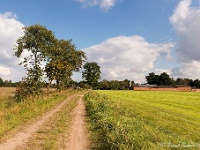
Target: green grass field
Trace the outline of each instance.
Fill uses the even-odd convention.
[[[93,148],[106,149],[119,149],[121,150],[132,149],[200,149],[200,93],[190,92],[166,92],[144,91],[96,91],[88,93],[85,97],[88,116],[91,125],[90,130]]]

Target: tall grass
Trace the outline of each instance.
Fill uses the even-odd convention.
[[[5,139],[6,136],[13,133],[14,131],[22,126],[34,118],[36,118],[40,116],[45,112],[46,112],[51,109],[56,105],[62,101],[67,97],[73,94],[78,91],[70,90],[68,90],[61,93],[55,93],[48,97],[43,97],[32,100],[28,100],[23,102],[16,103],[12,103],[12,105],[8,104],[8,100],[9,102],[11,97],[4,98],[6,97],[2,97],[0,101],[0,142]]]
[[[188,148],[193,149],[199,149],[200,147],[200,93],[166,92],[158,92],[122,91],[96,91],[89,93],[85,96],[87,111],[91,125],[92,137],[96,138],[93,142],[93,147],[103,149],[120,149],[124,150],[129,149],[171,149],[175,148],[182,149]],[[95,141],[100,141],[99,143]]]

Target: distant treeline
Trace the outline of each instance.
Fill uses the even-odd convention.
[[[10,80],[3,80],[1,77],[0,79],[0,87],[16,87],[17,83],[14,83]]]
[[[193,80],[188,78],[177,78],[176,80],[172,78],[166,73],[164,72],[159,75],[155,75],[155,73],[151,72],[153,73],[149,73],[148,76],[144,77],[146,78],[146,83],[143,84],[147,84],[152,85],[169,86],[180,85],[186,86],[190,86],[193,88],[200,88],[200,80],[198,79]],[[93,89],[106,90],[126,90],[134,88],[132,87],[139,84],[127,79],[121,81],[117,80],[104,80],[100,81],[97,83],[92,87]],[[76,82],[71,79],[66,83],[64,88],[74,87],[75,88],[82,88],[86,89],[91,88],[87,82],[85,81]],[[10,80],[3,80],[1,77],[0,79],[0,87],[15,87],[20,83],[18,82],[14,82],[14,83]],[[42,85],[43,89],[47,87],[47,83],[43,82]],[[56,88],[56,84],[51,84],[51,86],[52,88]]]
[[[18,86],[20,82],[13,82],[10,80],[3,80],[0,76],[0,87],[17,87]],[[43,82],[42,85],[43,88],[46,88],[47,87],[47,83]],[[56,84],[52,84],[51,88],[52,86],[52,88],[56,88]]]
[[[180,78],[174,79],[171,77],[165,72],[164,72],[159,75],[157,75],[153,72],[151,73],[149,73],[146,77],[145,75],[146,81],[143,85],[149,84],[148,85],[169,86],[178,86],[176,85],[183,86],[190,86],[193,88],[200,88],[200,80],[198,79],[192,80],[194,79],[184,78]],[[93,87],[93,89],[108,90],[122,90],[133,89],[134,86],[139,84],[127,79],[126,79],[122,81],[116,80],[103,80],[97,83]],[[82,81],[77,84],[77,85],[83,88],[85,87],[86,89],[87,85],[87,82]]]
[[[127,90],[133,88],[134,84],[135,85],[134,81],[131,81],[127,79],[126,79],[122,81],[116,80],[104,80],[100,81],[97,83],[93,85],[92,89],[107,90]],[[92,88],[86,83],[88,82],[83,81],[79,81],[81,82],[77,82],[76,85],[75,83],[76,87],[85,88]]]
[[[147,82],[147,84],[152,85],[169,86],[179,85],[188,86],[199,88],[200,88],[200,80],[198,79],[193,80],[188,78],[177,78],[176,80],[172,78],[165,72],[161,73],[160,75],[156,75],[153,71],[152,73],[149,73],[148,76],[145,77]]]

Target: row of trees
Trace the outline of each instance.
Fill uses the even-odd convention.
[[[139,84],[135,84],[134,81],[129,81],[131,80],[126,79],[122,81],[114,80],[109,81],[107,80],[103,80],[99,82],[98,83],[98,79],[99,75],[95,76],[96,72],[99,70],[94,67],[88,67],[91,69],[86,70],[88,80],[77,83],[75,84],[77,85],[84,88],[89,88],[88,85],[94,89],[107,90],[123,90],[132,89],[133,87],[134,86]],[[178,78],[175,80],[169,76],[166,72],[164,72],[159,75],[157,75],[153,72],[151,72],[145,77],[147,82],[146,84],[152,85],[165,86],[174,86],[178,85],[185,86],[191,86],[194,88],[200,88],[200,80],[198,79],[194,80],[186,78]],[[92,65],[98,65],[96,64],[89,64]],[[94,78],[93,76],[94,74]],[[92,70],[94,71],[91,71]]]
[[[3,80],[0,76],[0,87],[15,87],[16,85],[16,83],[14,83],[10,80]]]
[[[146,80],[148,84],[153,85],[169,86],[175,85],[179,85],[192,86],[198,88],[200,88],[200,81],[199,79],[191,80],[193,79],[183,78],[177,78],[176,80],[172,78],[165,72],[164,72],[159,75],[157,75],[153,72],[151,73],[149,73],[147,77],[146,75]]]
[[[134,85],[135,85],[134,81],[131,81],[127,79],[126,79],[122,81],[115,80],[107,81],[109,80],[104,80],[100,81],[97,87],[95,88],[102,90],[128,90],[132,88],[132,90]]]
[[[49,87],[54,80],[56,82],[58,91],[62,90],[63,87],[71,80],[72,72],[75,71],[79,71],[82,65],[86,58],[84,51],[77,50],[75,45],[70,41],[72,40],[56,39],[52,31],[47,29],[43,26],[36,24],[38,25],[29,26],[24,28],[24,35],[18,39],[14,48],[14,53],[16,57],[21,57],[24,51],[29,54],[24,59],[19,65],[23,65],[26,71],[26,76],[22,80],[18,86],[18,88],[16,92],[16,96],[17,100],[21,100],[27,97],[37,95],[41,93],[42,82],[44,81],[44,76],[46,77],[45,81],[46,81]]]
[[[134,84],[135,85],[134,81],[131,81],[127,79],[126,79],[122,81],[116,80],[103,80],[98,82],[92,86],[87,83],[87,81],[83,81],[77,82],[74,81],[72,85],[76,88],[80,88],[87,89],[91,88],[95,90],[126,90],[133,89]]]
[[[19,102],[25,98],[33,96],[38,95],[42,92],[41,88],[46,84],[49,90],[52,83],[56,83],[57,90],[60,91],[64,88],[70,86],[75,85],[87,86],[90,88],[106,90],[128,89],[134,85],[134,81],[129,81],[127,78],[123,81],[112,80],[112,81],[105,80],[98,82],[101,73],[100,68],[96,62],[87,63],[83,66],[85,70],[83,71],[82,75],[83,81],[76,84],[71,78],[73,71],[79,71],[86,59],[85,53],[81,50],[77,50],[76,46],[73,44],[71,40],[57,39],[51,30],[46,29],[46,27],[36,24],[36,25],[25,27],[23,36],[18,39],[14,48],[14,55],[17,57],[21,57],[24,51],[26,55],[20,65],[23,65],[26,71],[26,76],[18,83],[17,90],[15,96]],[[188,79],[183,79],[179,78],[175,80],[168,75],[168,74],[164,72],[160,75],[156,75],[152,71],[146,78],[148,84],[165,85],[184,85],[195,86],[200,88],[200,82],[198,79],[194,80]],[[6,84],[0,80],[0,86],[5,86],[11,85],[11,82]]]

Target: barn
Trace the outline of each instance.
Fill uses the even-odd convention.
[[[165,86],[149,85],[137,85],[133,87],[133,90],[138,91],[183,91],[188,92],[192,91],[192,90],[191,86],[183,86],[185,85],[181,86],[182,85],[178,86]]]

